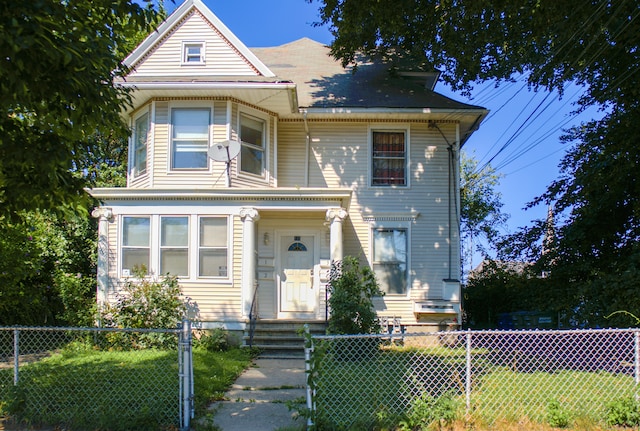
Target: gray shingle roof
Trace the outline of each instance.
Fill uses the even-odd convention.
[[[387,108],[478,109],[484,108],[458,102],[426,88],[423,80],[391,75],[386,65],[368,63],[359,65],[355,75],[350,68],[344,69],[339,62],[329,56],[329,47],[308,38],[303,38],[281,46],[265,48],[251,48],[255,55],[281,80],[294,82],[297,86],[297,91],[299,106],[303,108],[330,108],[334,107]]]

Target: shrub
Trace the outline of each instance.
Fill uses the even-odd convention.
[[[194,347],[203,349],[210,352],[223,352],[229,349],[230,345],[227,331],[221,328],[215,328],[215,329],[202,332],[199,337],[195,337],[193,341]]]
[[[150,280],[143,276],[144,270],[136,273],[137,281],[128,281],[122,289],[115,294],[115,301],[105,307],[102,317],[103,325],[107,327],[146,329],[160,328],[165,329],[176,328],[182,320],[188,318],[188,309],[194,308],[190,299],[182,297],[181,290],[176,277],[168,275],[159,280]],[[173,334],[153,333],[115,333],[110,335],[110,341],[122,347],[142,348],[155,347],[170,347],[176,343],[176,338]]]
[[[547,406],[547,421],[550,426],[558,428],[565,428],[569,426],[570,420],[570,416],[566,409],[556,400],[550,400]]]
[[[614,400],[606,405],[605,414],[605,420],[608,425],[613,426],[617,426],[634,427],[640,425],[640,406],[638,402],[629,396],[628,398],[622,398]]]
[[[421,397],[414,399],[404,421],[400,421],[399,430],[403,431],[424,430],[428,429],[434,422],[438,422],[439,428],[443,425],[447,426],[451,425],[456,418],[456,412],[458,407],[455,399],[449,392],[439,397],[434,397],[423,393]]]
[[[328,303],[331,313],[328,322],[328,331],[333,334],[376,334],[380,332],[380,327],[372,301],[373,297],[382,295],[373,272],[368,266],[361,266],[358,259],[354,257],[347,256],[341,261],[332,263],[327,287],[329,295]]]

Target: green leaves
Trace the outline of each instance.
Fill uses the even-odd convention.
[[[126,137],[128,132],[119,115],[122,105],[128,102],[128,92],[113,84],[126,71],[121,62],[125,54],[115,47],[128,46],[146,35],[154,22],[155,12],[132,1],[88,0],[65,2],[50,0],[36,0],[27,2],[5,2],[0,5],[0,31],[4,35],[0,40],[0,109],[4,112],[0,119],[0,217],[14,217],[22,210],[48,209],[59,213],[72,212],[89,203],[83,188],[89,184],[83,174],[85,155],[95,141],[92,136]]]

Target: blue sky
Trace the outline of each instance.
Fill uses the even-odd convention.
[[[576,117],[569,115],[576,107],[571,103],[578,98],[582,90],[576,87],[567,88],[564,98],[559,100],[556,94],[530,92],[522,81],[494,88],[492,83],[478,85],[473,92],[471,100],[452,93],[441,83],[436,86],[435,90],[457,100],[483,106],[491,111],[479,129],[466,143],[464,149],[483,163],[489,161],[503,176],[498,190],[502,195],[503,211],[511,216],[503,232],[513,232],[519,227],[529,224],[529,220],[546,217],[547,208],[541,207],[524,212],[523,208],[528,202],[545,191],[546,187],[558,176],[558,164],[564,152],[559,140],[563,129],[597,115],[593,110]],[[328,44],[333,40],[327,28],[319,28],[312,25],[318,18],[318,2],[309,4],[306,0],[202,0],[247,47],[276,46],[306,37]]]

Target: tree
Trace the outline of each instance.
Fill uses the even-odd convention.
[[[477,252],[488,258],[489,252],[485,244],[493,247],[499,235],[498,228],[506,222],[509,216],[501,212],[502,205],[501,196],[496,190],[500,177],[490,165],[485,166],[482,170],[478,170],[478,161],[462,152],[461,157],[461,182],[460,186],[461,200],[461,230],[463,269],[472,265],[473,253]]]
[[[128,102],[128,91],[113,84],[128,71],[122,63],[125,49],[130,49],[130,40],[139,40],[140,33],[148,34],[157,18],[150,1],[145,7],[132,0],[80,0],[71,2],[54,0],[34,0],[26,2],[3,2],[0,8],[0,100],[0,217],[16,217],[24,210],[48,210],[58,213],[86,211],[89,199],[83,188],[91,183],[91,178],[84,175],[84,162],[95,143],[96,136],[111,137],[114,141],[125,137],[128,131],[120,116],[121,107]]]
[[[550,227],[542,220],[505,239],[500,250],[504,259],[525,258],[550,274],[548,288],[541,292],[549,303],[575,315],[571,319],[585,325],[614,324],[603,317],[620,308],[637,313],[640,308],[640,280],[637,276],[640,260],[640,195],[638,173],[640,154],[636,140],[640,122],[640,32],[636,31],[640,9],[635,1],[567,1],[535,0],[482,2],[473,0],[446,1],[434,0],[400,0],[392,2],[361,2],[354,0],[322,0],[320,10],[321,23],[330,25],[335,38],[330,51],[345,64],[355,64],[361,57],[380,57],[398,65],[408,61],[428,69],[439,68],[443,79],[455,89],[469,92],[474,82],[486,80],[508,81],[516,74],[524,74],[533,88],[555,89],[562,93],[565,85],[571,82],[583,85],[585,89],[576,109],[599,105],[607,111],[605,117],[570,130],[564,140],[570,147],[561,164],[561,177],[551,184],[545,194],[532,202],[552,204],[557,218],[553,247],[544,254],[541,244]]]

